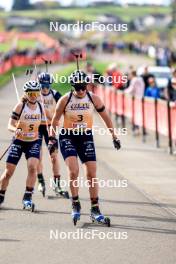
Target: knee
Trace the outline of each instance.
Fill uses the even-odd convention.
[[[79,173],[79,169],[77,168],[69,168],[70,176],[71,180],[73,180],[77,179]]]
[[[5,170],[4,179],[9,180],[11,177],[13,173],[10,169],[7,169]]]
[[[52,164],[56,164],[58,159],[57,155],[52,155],[51,158]]]
[[[29,174],[35,174],[37,171],[37,167],[36,166],[31,164],[31,165],[28,166],[28,170]]]
[[[96,170],[89,169],[91,170],[87,170],[86,175],[87,173],[87,178],[93,179],[91,178],[96,178]]]

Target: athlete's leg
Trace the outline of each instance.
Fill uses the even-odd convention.
[[[15,170],[16,166],[16,165],[10,163],[6,163],[6,167],[4,172],[2,174],[0,178],[0,204],[4,202],[5,194],[7,187],[9,183],[9,181],[13,174]]]
[[[6,190],[9,183],[9,181],[13,174],[15,170],[16,166],[15,164],[7,163],[6,162],[6,167],[0,178],[0,190]]]
[[[42,148],[41,146],[40,153],[40,157],[37,168],[37,172],[38,184],[38,191],[45,192],[45,180],[43,174],[43,168],[42,159],[43,153]]]
[[[54,178],[60,178],[60,168],[59,159],[58,152],[56,151],[52,153],[50,157],[51,157],[52,167],[53,174]]]
[[[43,155],[42,146],[40,152],[40,157],[37,169],[37,172],[38,174],[42,174],[43,169],[42,158]]]
[[[90,186],[89,188],[91,204],[91,218],[96,220],[99,222],[104,221],[104,216],[101,214],[99,206],[98,189],[98,182],[96,176],[96,161],[88,161],[84,163],[86,164],[85,165],[87,178],[89,181]]]
[[[13,174],[20,159],[22,154],[22,148],[23,150],[22,143],[18,140],[14,140],[14,141],[10,148],[8,152],[8,155],[6,161],[6,167],[0,178],[0,203],[2,203],[4,201],[5,193],[9,183],[9,181]]]
[[[79,169],[78,160],[76,156],[71,156],[67,158],[66,158],[65,162],[66,162],[67,167],[70,179],[70,188],[72,196],[73,197],[77,197],[78,195],[78,193],[79,189],[78,184],[76,180],[78,179],[79,171]]]
[[[42,157],[43,156],[42,145],[44,134],[44,128],[45,130],[44,126],[41,125],[39,128],[39,135],[40,151],[40,157],[38,166],[37,170],[38,184],[38,190],[40,191],[44,190],[42,189],[45,188],[45,182],[43,174],[43,170]]]
[[[32,157],[28,159],[27,162],[28,174],[26,182],[26,186],[31,188],[35,188],[34,187],[36,181],[37,173],[37,168],[39,161],[37,158]]]
[[[96,176],[96,161],[88,161],[84,163],[86,172],[87,179],[89,182],[89,186],[90,198],[93,199],[97,199],[98,195],[98,184]]]

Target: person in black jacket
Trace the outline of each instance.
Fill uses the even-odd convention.
[[[171,80],[170,78],[168,84],[167,89],[167,94],[168,100],[172,101],[176,101],[176,68],[173,72]]]

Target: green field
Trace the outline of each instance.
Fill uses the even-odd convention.
[[[6,84],[12,80],[12,74],[13,72],[15,76],[18,76],[22,74],[25,74],[27,68],[30,68],[26,66],[22,67],[16,67],[12,69],[8,72],[2,75],[0,75],[0,88],[4,86]]]
[[[18,39],[17,48],[18,50],[22,50],[28,48],[35,48],[37,42],[35,41],[37,40],[30,40],[20,39],[19,41]],[[4,43],[0,43],[0,52],[6,52],[12,48],[13,47],[13,43],[12,41],[10,42],[11,41]]]
[[[154,13],[163,14],[168,14],[172,11],[170,7],[155,7],[151,6],[139,7],[134,6],[128,7],[122,7],[110,5],[108,6],[91,7],[81,8],[62,8],[54,10],[55,9],[45,10],[39,10],[19,11],[15,11],[7,13],[3,12],[0,12],[0,17],[5,17],[9,15],[17,15],[26,17],[41,18],[46,18],[53,19],[62,18],[68,20],[72,20],[95,21],[99,15],[106,14],[112,14],[118,16],[124,20],[124,21],[128,22],[132,21],[136,17]]]

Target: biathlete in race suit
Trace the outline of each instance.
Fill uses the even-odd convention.
[[[55,111],[56,105],[61,96],[61,94],[55,90],[51,88],[51,86],[53,82],[53,78],[50,74],[46,72],[42,72],[38,77],[38,79],[41,85],[41,94],[42,98],[40,98],[40,103],[44,106],[44,110],[48,111],[50,115],[50,120],[46,118],[45,113],[43,115],[41,124],[39,128],[39,135],[41,147],[41,151],[40,160],[38,168],[38,190],[45,194],[45,180],[43,175],[42,156],[42,145],[43,137],[44,139],[49,151],[51,159],[53,175],[53,190],[57,193],[68,196],[66,192],[61,189],[60,182],[60,171],[59,160],[58,151],[56,150],[51,153],[49,147],[48,142],[49,144],[49,134],[48,130],[49,130],[51,124],[51,120],[53,116]]]
[[[24,92],[24,96],[20,102],[14,108],[9,121],[8,128],[11,131],[15,133],[12,142],[8,151],[8,154],[6,162],[6,167],[0,178],[0,205],[4,200],[6,191],[10,180],[23,153],[24,153],[27,161],[28,176],[26,182],[26,188],[23,199],[23,203],[27,201],[30,202],[32,201],[32,195],[37,175],[37,167],[39,162],[40,150],[39,131],[39,127],[41,123],[42,117],[42,106],[37,100],[40,93],[40,84],[35,81],[29,81],[24,84],[23,88]]]
[[[58,101],[53,119],[51,124],[52,128],[50,136],[50,140],[52,145],[56,142],[54,131],[62,115],[64,116],[64,123],[59,137],[60,149],[69,172],[70,180],[70,186],[72,197],[72,218],[79,220],[80,216],[81,206],[79,198],[79,188],[75,184],[75,180],[77,180],[79,172],[78,157],[85,166],[87,179],[90,181],[89,189],[91,204],[91,215],[98,221],[104,219],[104,217],[101,213],[99,208],[98,185],[97,181],[93,183],[93,179],[96,179],[96,155],[92,130],[93,122],[93,113],[95,108],[104,121],[112,136],[114,147],[118,149],[120,148],[120,142],[115,134],[112,122],[105,109],[105,107],[101,99],[96,95],[90,92],[88,93],[86,79],[87,77],[85,73],[81,71],[75,71],[71,76],[71,83],[74,88],[74,90],[64,96]]]

